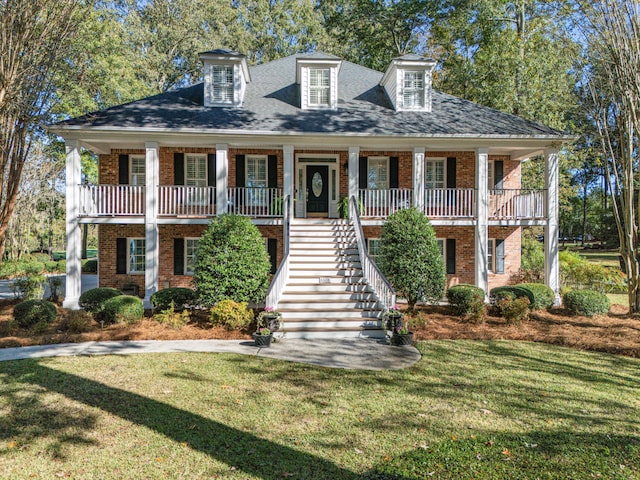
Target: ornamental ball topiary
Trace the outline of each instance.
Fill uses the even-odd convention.
[[[439,302],[443,297],[446,280],[445,268],[435,234],[434,230],[429,221],[424,214],[415,208],[401,209],[389,216],[382,228],[380,243],[378,252],[377,261],[383,274],[387,277],[399,295],[407,300],[409,310],[412,311],[418,301]]]
[[[114,288],[104,287],[99,287],[87,291],[82,294],[79,299],[79,306],[86,311],[93,313],[98,313],[102,310],[104,302],[114,297],[122,295],[124,293]]]
[[[14,318],[20,327],[29,328],[41,323],[51,323],[56,319],[57,313],[56,306],[51,302],[44,300],[28,300],[15,306],[13,312]]]
[[[552,289],[548,285],[537,283],[525,283],[517,285],[518,286],[527,289],[532,292],[534,299],[530,306],[530,310],[535,310],[548,309],[552,307],[555,299],[555,295]]]
[[[195,304],[197,299],[195,291],[188,288],[177,287],[163,289],[156,292],[150,297],[150,302],[155,309],[162,310],[166,310],[170,308],[172,303],[175,311],[181,311]]]
[[[247,307],[247,302],[236,302],[230,299],[223,299],[214,306],[211,310],[211,315],[210,320],[213,326],[223,326],[229,330],[247,328],[253,320],[254,316],[253,311]]]
[[[452,287],[447,290],[446,296],[455,314],[474,321],[480,324],[484,319],[484,314],[486,313],[485,294],[483,290],[477,286],[465,284],[461,284]]]
[[[119,295],[105,301],[102,307],[101,316],[102,321],[106,324],[119,323],[123,323],[132,324],[137,322],[143,318],[144,312],[143,302],[139,297],[127,295]]]
[[[227,297],[238,302],[257,302],[264,299],[268,288],[271,265],[264,239],[257,228],[248,217],[231,214],[225,214],[217,217],[211,222],[198,244],[198,252],[193,277],[199,302],[202,306],[210,307]]]
[[[608,313],[610,306],[609,298],[606,295],[596,291],[590,290],[572,290],[564,295],[564,305],[573,315],[583,315],[589,317],[596,315],[603,315]]]

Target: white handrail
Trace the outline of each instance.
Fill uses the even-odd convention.
[[[232,187],[228,188],[229,212],[252,217],[279,217],[283,215],[283,189],[275,188],[249,187]]]
[[[158,216],[188,216],[207,217],[215,215],[215,187],[185,186],[181,185],[177,186],[163,186],[158,187],[159,191]]]
[[[369,255],[366,246],[363,232],[358,210],[358,203],[356,197],[352,196],[349,203],[349,219],[353,222],[358,250],[364,278],[373,289],[375,294],[384,307],[385,311],[394,305],[396,300],[396,295],[395,291],[390,283],[382,273]]]
[[[79,187],[79,216],[141,216],[145,214],[145,187],[136,185],[101,185],[81,184]]]
[[[474,201],[475,193],[474,189],[466,188],[467,189],[455,188],[436,188],[438,189],[427,188],[425,191],[425,215],[430,218],[446,217],[447,218],[472,218],[475,214]]]
[[[289,276],[289,267],[290,263],[289,250],[289,244],[291,213],[290,204],[291,200],[288,194],[283,201],[283,227],[284,249],[283,258],[272,280],[266,295],[266,306],[276,309]]]
[[[494,189],[488,191],[489,197],[489,218],[494,219],[545,219],[545,190],[515,189]]]

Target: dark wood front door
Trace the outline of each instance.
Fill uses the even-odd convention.
[[[321,165],[308,165],[306,168],[307,214],[311,216],[328,216],[329,198],[329,188],[328,175],[329,167]]]

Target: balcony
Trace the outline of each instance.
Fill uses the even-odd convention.
[[[488,216],[490,220],[543,220],[545,217],[546,207],[545,202],[546,194],[546,190],[512,189],[489,190],[489,205]]]
[[[467,219],[475,217],[475,189],[468,189],[442,188],[444,189],[425,189],[425,215],[430,218],[440,218]]]
[[[145,187],[133,185],[88,185],[84,184],[79,186],[79,216],[84,217],[110,217],[133,216],[144,216],[145,208]]]
[[[284,209],[284,201],[283,190],[278,188],[246,187],[234,187],[228,189],[228,212],[256,218],[267,217],[282,217]]]
[[[215,187],[177,186],[158,186],[159,193],[158,204],[158,217],[211,217],[215,215]]]
[[[412,190],[408,189],[385,189],[387,190],[359,189],[358,194],[362,218],[385,218],[398,210],[411,207],[413,205],[412,196]]]

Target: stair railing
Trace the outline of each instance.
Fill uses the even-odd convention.
[[[349,204],[349,219],[353,222],[358,250],[364,278],[373,289],[375,294],[384,307],[385,312],[395,305],[396,299],[396,293],[392,286],[369,255],[364,236],[360,219],[358,202],[355,196],[351,196]]]
[[[291,216],[290,196],[288,195],[284,198],[283,208],[283,231],[284,247],[283,258],[272,280],[266,295],[266,306],[276,309],[289,276],[289,267],[290,263],[289,252],[289,243]]]

